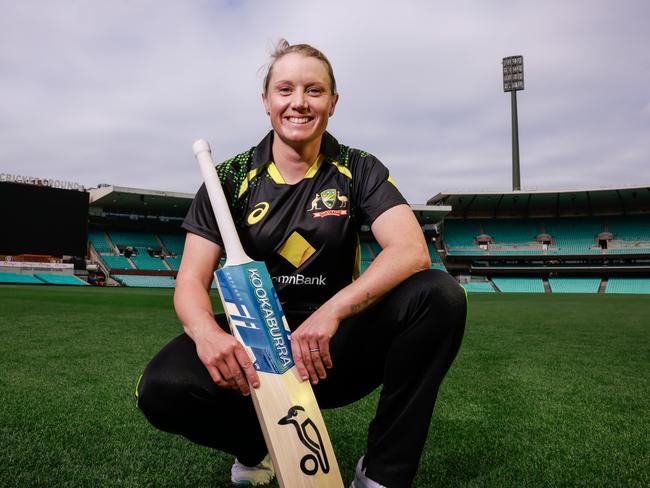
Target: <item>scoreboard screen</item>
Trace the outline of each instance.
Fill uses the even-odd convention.
[[[85,256],[87,248],[89,195],[86,191],[67,190],[24,184],[0,182],[0,254],[10,255],[27,254],[43,254],[55,256]]]

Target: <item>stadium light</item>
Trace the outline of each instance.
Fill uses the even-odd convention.
[[[503,86],[504,92],[511,92],[512,134],[512,158],[513,162],[512,169],[512,179],[513,191],[519,191],[521,187],[520,178],[519,144],[518,135],[517,101],[516,92],[524,89],[523,55],[504,57],[502,61],[503,71]]]

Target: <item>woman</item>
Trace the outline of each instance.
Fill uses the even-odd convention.
[[[273,129],[260,144],[217,167],[245,250],[253,259],[266,261],[292,331],[291,347],[301,378],[311,381],[321,409],[348,405],[383,385],[375,418],[370,423],[366,454],[359,460],[353,486],[410,487],[423,449],[438,389],[459,348],[465,323],[466,305],[463,289],[448,274],[432,269],[426,243],[420,226],[383,165],[370,154],[340,144],[325,130],[339,100],[331,64],[321,52],[305,44],[291,46],[283,39],[277,45],[264,82],[263,101]],[[237,456],[231,473],[233,482],[266,484],[274,475],[249,394],[260,382],[242,346],[229,334],[223,315],[214,316],[208,293],[213,272],[223,254],[223,246],[204,186],[198,192],[183,226],[188,232],[174,298],[175,308],[186,332],[164,348],[147,367],[139,385],[139,405],[154,426]],[[358,231],[366,221],[382,250],[363,275],[358,276]]]

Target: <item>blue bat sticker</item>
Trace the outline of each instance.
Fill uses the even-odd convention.
[[[245,345],[253,351],[255,370],[282,375],[294,365],[289,339],[289,333],[284,324],[284,314],[269,274],[264,264],[259,262],[253,262],[242,265],[220,268],[215,274],[226,310],[229,317],[231,328],[236,329]]]

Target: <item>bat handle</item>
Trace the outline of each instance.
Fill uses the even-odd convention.
[[[246,263],[252,261],[246,254],[239,239],[235,225],[212,158],[210,146],[207,141],[200,139],[193,143],[193,151],[195,156],[198,161],[209,197],[225,247],[227,261],[228,265],[237,265]]]

